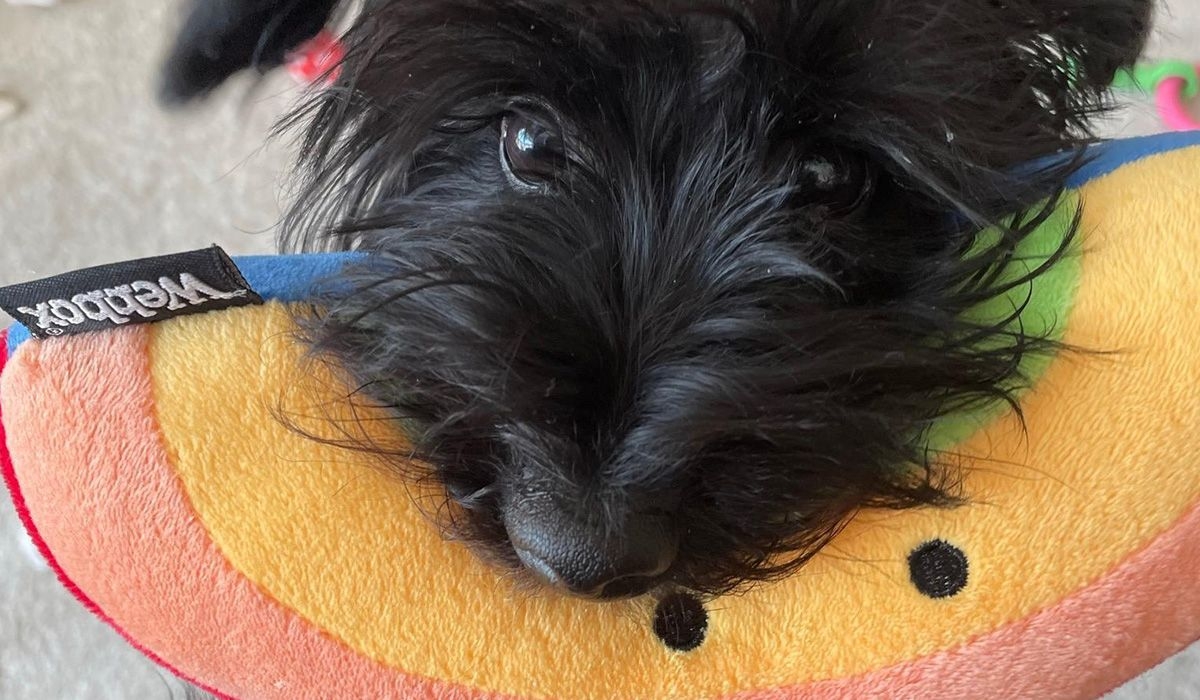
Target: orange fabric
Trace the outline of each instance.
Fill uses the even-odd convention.
[[[480,698],[502,700],[501,696],[472,693],[389,671],[353,653],[274,604],[224,561],[188,506],[166,456],[155,423],[147,359],[147,325],[103,334],[24,345],[2,374],[6,425],[38,425],[39,431],[10,431],[7,442],[22,494],[42,538],[72,581],[129,635],[184,674],[198,678],[222,692],[241,698],[329,698],[331,687],[343,698]],[[98,418],[90,423],[78,420],[81,414]]]
[[[273,421],[271,408],[336,410],[326,381],[306,390],[283,314],[208,317],[154,331],[155,380],[163,429],[178,452],[175,464],[200,516],[224,555],[284,605],[370,658],[428,676],[515,694],[585,698],[711,697],[738,688],[768,688],[852,676],[957,646],[1053,604],[1102,576],[1151,536],[1165,531],[1200,493],[1200,470],[1180,443],[1200,427],[1200,358],[1189,345],[1200,334],[1200,281],[1181,247],[1196,226],[1179,220],[1179,200],[1192,194],[1174,173],[1200,170],[1200,149],[1164,155],[1087,186],[1083,278],[1065,341],[1094,349],[1127,351],[1113,358],[1062,357],[1026,400],[1027,442],[1012,420],[1000,420],[961,448],[979,459],[964,485],[978,505],[953,511],[866,513],[796,577],[745,596],[720,600],[712,609],[708,642],[686,656],[667,652],[652,635],[646,603],[599,605],[553,597],[516,597],[489,569],[435,535],[401,483],[359,460],[315,447]],[[954,599],[930,600],[908,583],[906,556],[918,543],[937,536],[963,547],[971,563],[970,585]],[[1160,299],[1153,314],[1126,311]],[[447,634],[432,634],[451,616],[458,622]],[[244,419],[263,427],[253,433],[239,430]],[[221,348],[220,358],[196,348]]]
[[[1200,563],[1200,507],[1194,507],[1180,521],[1110,573],[1051,608],[1036,613],[958,647],[853,678],[817,682],[813,684],[737,694],[731,700],[830,700],[850,698],[931,699],[945,700],[1083,698],[1096,698],[1190,643],[1197,635],[1197,621],[1200,617],[1200,595],[1194,594]]]
[[[708,640],[693,653],[668,652],[653,636],[646,601],[601,605],[553,597],[524,597],[458,546],[440,541],[421,511],[422,495],[353,453],[314,444],[279,425],[278,407],[311,429],[346,416],[333,377],[302,365],[282,310],[275,305],[190,317],[141,330],[24,345],[0,379],[5,412],[13,458],[31,513],[65,569],[115,621],[168,662],[226,692],[245,697],[496,697],[600,699],[844,697],[1087,697],[1100,693],[1200,637],[1200,599],[1193,584],[1200,565],[1200,472],[1191,442],[1200,428],[1200,357],[1191,346],[1200,333],[1200,277],[1196,276],[1200,219],[1192,185],[1177,174],[1200,171],[1200,147],[1149,158],[1085,186],[1083,277],[1064,341],[1118,355],[1058,357],[1023,403],[1030,434],[1026,440],[1010,417],[997,420],[959,448],[970,459],[965,485],[972,504],[954,511],[864,512],[823,554],[790,580],[710,603]],[[927,600],[909,583],[906,556],[932,537],[958,545],[970,559],[969,585],[952,599]]]
[[[13,501],[18,518],[26,530],[32,542],[49,567],[53,570],[60,582],[84,607],[113,628],[134,647],[156,663],[220,700],[228,700],[227,696],[177,669],[131,636],[89,597],[65,572],[34,522],[21,489],[8,448],[3,411],[0,410],[0,477]],[[9,339],[11,328],[0,332],[0,376],[8,360],[8,354],[4,347]],[[52,413],[45,417],[52,419],[62,417]],[[103,549],[98,552],[103,557]]]

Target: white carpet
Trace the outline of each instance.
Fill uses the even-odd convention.
[[[13,7],[0,1],[0,93],[14,96],[25,106],[18,115],[0,123],[0,284],[7,284],[102,262],[191,249],[217,241],[233,254],[268,251],[271,236],[251,234],[269,229],[279,214],[277,187],[287,148],[262,149],[271,121],[295,95],[286,78],[251,89],[244,82],[198,112],[183,116],[162,114],[149,100],[154,70],[170,22],[169,3],[140,0],[72,0],[57,8]],[[112,700],[182,697],[177,686],[83,609],[22,551],[25,540],[5,493],[0,493],[0,700]],[[1113,698],[1200,699],[1200,649],[1200,644],[1119,691]],[[1179,0],[1163,15],[1153,54],[1200,60],[1200,0]],[[1151,111],[1143,102],[1110,126],[1114,135],[1145,133],[1159,128]]]

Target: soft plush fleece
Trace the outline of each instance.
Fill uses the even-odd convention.
[[[67,339],[29,341],[15,328],[0,388],[10,461],[5,472],[28,526],[77,595],[160,662],[226,696],[245,698],[632,698],[1095,697],[1200,638],[1200,473],[1192,438],[1200,427],[1200,315],[1200,207],[1196,201],[1200,137],[1154,138],[1109,145],[1077,181],[1084,204],[1084,236],[1076,284],[1061,285],[1064,341],[1116,354],[1063,356],[1050,362],[1023,401],[1029,433],[1024,435],[1010,415],[994,419],[955,449],[969,458],[965,487],[972,504],[960,509],[863,514],[821,555],[791,580],[709,603],[708,639],[692,653],[671,652],[653,635],[648,601],[608,604],[521,594],[459,546],[442,541],[425,516],[437,499],[352,452],[314,443],[286,427],[289,422],[336,437],[339,430],[390,430],[368,407],[353,416],[337,373],[303,358],[280,301],[297,301],[314,278],[338,264],[335,258],[241,260],[244,274],[271,304]],[[954,596],[933,600],[910,582],[907,554],[933,538],[950,542],[969,559],[969,583]]]

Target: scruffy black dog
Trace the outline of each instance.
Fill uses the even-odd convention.
[[[1090,136],[1088,120],[1106,107],[1106,85],[1143,48],[1151,0],[368,0],[346,35],[348,54],[337,85],[318,93],[292,123],[303,125],[302,188],[283,234],[288,249],[361,249],[372,254],[346,272],[307,329],[316,351],[339,362],[370,399],[389,408],[414,443],[417,462],[394,455],[406,475],[435,477],[448,493],[451,531],[490,556],[578,595],[610,599],[672,585],[712,594],[793,572],[861,508],[945,505],[956,501],[953,460],[926,449],[925,438],[932,421],[980,402],[1011,399],[1021,358],[1050,344],[1008,322],[985,327],[964,319],[964,310],[1013,288],[997,279],[1018,244],[1048,213]],[[271,67],[330,18],[333,0],[199,0],[167,66],[166,95],[177,101],[201,95],[243,67]],[[973,250],[981,226],[1009,221],[995,245]],[[1057,153],[1062,156],[1036,170],[1020,165]]]

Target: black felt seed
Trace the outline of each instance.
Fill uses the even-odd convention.
[[[919,546],[910,553],[908,560],[911,581],[922,594],[935,599],[953,596],[959,592],[966,586],[968,579],[968,562],[965,554],[958,548],[942,540],[931,540]]]
[[[658,603],[655,613],[653,627],[656,634],[665,645],[674,650],[684,652],[694,650],[702,644],[705,638],[708,622],[707,613],[702,603],[696,598],[687,594],[675,593],[667,596]]]

